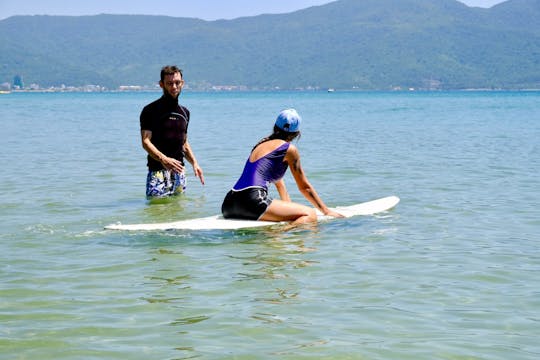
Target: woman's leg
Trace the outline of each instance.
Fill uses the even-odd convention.
[[[288,202],[277,199],[274,199],[263,214],[259,219],[263,221],[290,221],[296,224],[311,222],[317,222],[317,217],[315,209],[304,205],[292,202]]]

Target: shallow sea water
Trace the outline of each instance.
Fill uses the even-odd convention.
[[[540,312],[540,194],[540,92],[341,93],[310,92],[244,93],[184,93],[180,101],[191,109],[190,142],[204,170],[207,183],[204,187],[191,175],[185,196],[152,204],[144,199],[145,154],[140,145],[138,117],[142,106],[158,97],[158,93],[49,94],[16,93],[0,95],[0,123],[2,128],[1,179],[4,190],[0,203],[0,359],[17,359],[531,359],[539,358]],[[223,197],[238,177],[252,144],[270,132],[276,115],[284,107],[296,107],[304,119],[299,147],[306,175],[329,206],[346,205],[397,194],[402,202],[392,211],[375,216],[351,218],[288,231],[279,228],[231,231],[114,232],[102,230],[109,223],[160,222],[218,214]],[[304,202],[289,173],[285,178],[293,200]]]

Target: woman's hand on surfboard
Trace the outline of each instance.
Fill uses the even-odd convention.
[[[334,211],[329,209],[329,211],[324,215],[326,215],[338,218],[344,218],[345,216]]]

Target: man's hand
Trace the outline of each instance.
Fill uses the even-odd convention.
[[[164,157],[161,161],[162,164],[166,169],[171,170],[177,173],[184,173],[185,169],[181,162],[173,158],[168,157]]]
[[[201,168],[197,165],[195,165],[194,168],[195,176],[198,177],[202,185],[204,185],[205,184],[203,172],[202,168]]]

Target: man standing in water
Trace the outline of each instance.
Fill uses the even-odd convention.
[[[142,145],[148,154],[147,159],[148,172],[146,186],[146,197],[151,198],[165,197],[185,192],[186,184],[184,158],[192,164],[196,176],[204,186],[204,179],[203,172],[196,159],[187,138],[187,132],[190,119],[190,113],[188,109],[177,102],[184,84],[182,70],[175,66],[164,66],[162,70],[159,84],[163,91],[162,97],[144,107],[140,116],[140,121]]]

